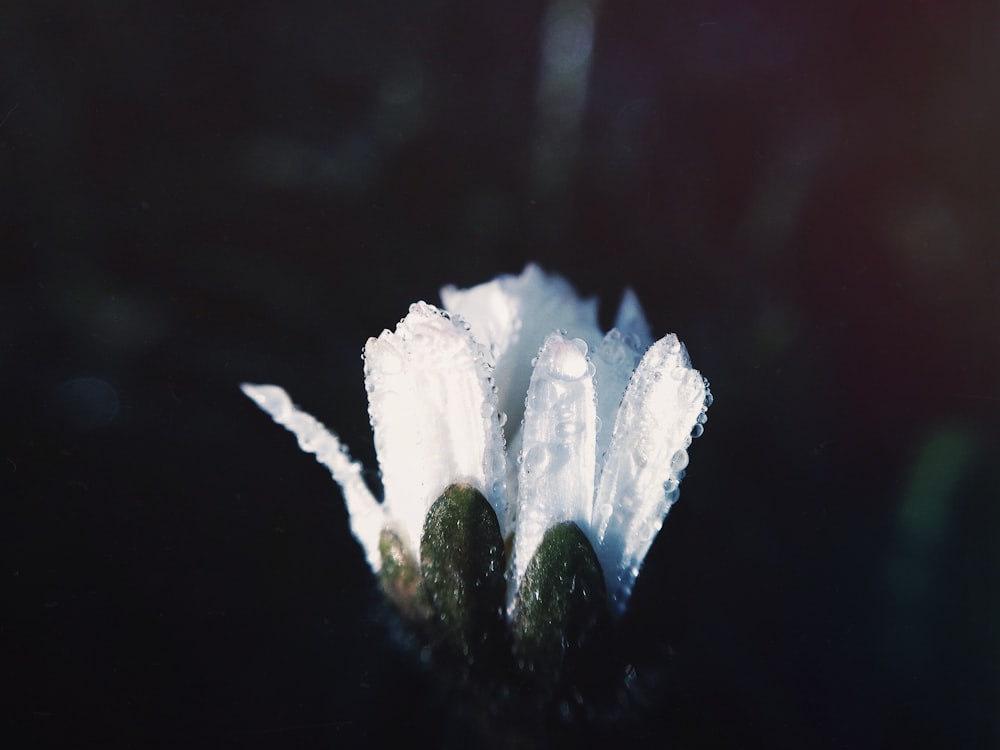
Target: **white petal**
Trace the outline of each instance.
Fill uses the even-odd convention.
[[[653,342],[651,329],[638,298],[634,291],[630,288],[626,288],[616,316],[615,327],[627,336],[633,336],[637,338],[640,349],[644,352]]]
[[[549,336],[539,354],[532,374],[526,402],[519,482],[517,526],[512,564],[513,595],[544,533],[555,524],[564,521],[575,521],[587,535],[590,531],[593,494],[596,436],[596,415],[593,368],[586,356],[587,346],[581,339],[567,339],[556,333]]]
[[[687,462],[686,448],[690,445],[692,430],[704,421],[704,413],[710,400],[705,379],[692,368],[685,349],[673,334],[655,343],[643,357],[627,389],[618,414],[609,451],[595,497],[593,521],[599,545],[597,551],[605,574],[612,611],[618,616],[623,612],[638,570],[670,507],[677,497],[677,488]]]
[[[302,450],[315,456],[318,461],[329,469],[334,479],[341,487],[346,502],[352,532],[363,548],[370,566],[377,572],[382,564],[378,544],[380,533],[386,522],[383,509],[370,492],[362,477],[360,463],[352,461],[347,450],[338,437],[317,420],[294,406],[286,392],[276,385],[241,384],[241,390],[278,424],[283,426],[295,435]]]
[[[385,491],[385,508],[396,529],[417,559],[423,522],[430,505],[451,482],[467,481],[482,491],[496,511],[503,534],[508,527],[505,494],[506,475],[502,436],[498,419],[496,396],[483,354],[466,327],[431,305],[416,302],[394,331],[369,340],[365,348],[365,376],[369,399],[369,409]]]
[[[638,338],[634,335],[625,336],[619,329],[615,328],[607,334],[602,342],[593,353],[592,358],[595,368],[595,385],[597,393],[597,412],[600,428],[597,435],[597,467],[596,476],[599,477],[610,443],[619,407],[628,384],[642,353]]]
[[[602,338],[597,319],[597,299],[581,300],[568,282],[559,276],[547,274],[534,264],[528,264],[520,276],[507,275],[465,290],[458,290],[453,285],[442,288],[441,295],[444,306],[450,312],[459,314],[469,324],[476,339],[490,352],[495,364],[494,378],[500,394],[500,408],[508,417],[507,435],[509,439],[520,425],[524,407],[524,397],[531,375],[531,361],[548,334],[554,330],[563,330],[568,336],[582,338],[591,347],[597,346]]]

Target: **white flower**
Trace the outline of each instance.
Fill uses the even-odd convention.
[[[481,491],[496,513],[503,538],[514,541],[508,567],[508,613],[512,613],[519,584],[545,532],[559,522],[574,521],[595,549],[602,568],[612,613],[622,614],[641,563],[677,494],[692,436],[700,434],[711,399],[706,380],[691,366],[685,348],[672,333],[654,343],[637,299],[629,289],[623,298],[614,327],[606,336],[599,331],[596,300],[580,300],[567,282],[530,264],[520,276],[504,276],[465,291],[448,286],[441,291],[444,310],[418,301],[396,328],[368,341],[364,351],[366,391],[385,492],[383,504],[373,497],[339,439],[313,418],[295,408],[286,393],[277,386],[243,384],[243,391],[298,438],[300,446],[329,468],[345,495],[352,530],[376,573],[383,566],[378,540],[383,529],[391,529],[416,561],[425,514],[447,485],[465,481]]]

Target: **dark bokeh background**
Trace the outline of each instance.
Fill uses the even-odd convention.
[[[467,286],[536,261],[606,302],[605,323],[624,285],[638,290],[656,332],[678,331],[717,396],[678,503],[650,553],[622,631],[634,710],[615,727],[558,729],[554,736],[706,747],[984,747],[1000,745],[1000,255],[1000,12],[995,3],[607,1],[594,9],[594,42],[582,111],[566,118],[543,79],[545,52],[587,55],[579,4],[360,1],[272,3],[7,3],[0,11],[0,378],[5,399],[0,434],[5,736],[27,731],[32,744],[348,746],[366,742],[524,742],[552,728],[543,721],[484,724],[476,704],[399,645],[329,476],[237,391],[241,380],[276,382],[343,436],[356,456],[375,466],[361,378],[360,346],[446,282]]]

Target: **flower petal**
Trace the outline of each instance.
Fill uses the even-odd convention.
[[[573,521],[583,530],[590,530],[593,494],[596,441],[596,411],[593,368],[586,355],[588,345],[581,339],[568,339],[554,332],[546,340],[537,358],[527,395],[519,479],[517,526],[512,564],[513,594],[545,532],[558,522]]]
[[[625,335],[616,327],[610,331],[594,352],[592,358],[595,368],[595,385],[597,393],[597,413],[600,427],[597,434],[597,448],[596,455],[597,463],[596,476],[599,477],[609,448],[617,414],[628,383],[642,355],[637,335]]]
[[[411,306],[410,311],[393,332],[386,331],[367,342],[364,355],[366,388],[369,394],[369,409],[385,491],[385,511],[415,558],[419,557],[419,542],[427,509],[446,487],[456,482],[468,482],[485,495],[496,513],[503,533],[507,530],[505,459],[496,396],[484,356],[466,327],[432,305],[420,302]]]
[[[506,275],[465,290],[447,286],[441,289],[441,297],[445,308],[450,312],[459,314],[469,324],[476,339],[489,351],[495,367],[494,378],[500,393],[500,408],[508,417],[506,433],[509,440],[522,423],[524,398],[531,376],[531,361],[547,335],[554,330],[563,330],[568,336],[583,338],[591,348],[600,344],[602,334],[598,325],[596,299],[581,300],[568,282],[561,277],[544,273],[537,265],[529,264],[519,276]]]
[[[625,336],[635,336],[641,350],[645,350],[653,343],[653,339],[650,326],[646,318],[636,293],[630,288],[626,288],[616,316],[615,327],[621,331]]]
[[[606,579],[612,611],[618,616],[622,613],[643,560],[670,507],[678,496],[678,485],[687,462],[686,448],[690,445],[693,428],[700,427],[710,400],[706,381],[691,365],[686,351],[674,334],[655,342],[643,357],[628,386],[618,413],[609,451],[595,496],[593,518],[598,545],[597,550]]]
[[[243,383],[240,389],[275,421],[295,435],[302,450],[315,456],[318,461],[329,469],[334,479],[341,487],[347,507],[352,532],[363,548],[370,566],[377,572],[382,566],[382,558],[379,548],[379,537],[386,520],[383,508],[370,492],[362,477],[361,463],[352,461],[346,448],[340,443],[339,438],[316,419],[294,406],[286,392],[278,386]]]

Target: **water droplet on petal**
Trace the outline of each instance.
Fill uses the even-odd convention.
[[[573,342],[563,342],[557,341],[550,344],[549,374],[552,378],[564,380],[577,380],[588,373],[588,361],[585,355],[574,342],[579,340],[585,349],[587,344],[578,339]]]
[[[545,470],[551,458],[549,450],[544,445],[537,445],[532,447],[524,457],[525,471],[530,474],[539,473]]]
[[[558,398],[558,390],[552,382],[547,380],[541,380],[533,383],[529,391],[526,405],[528,409],[541,412],[550,408]]]

